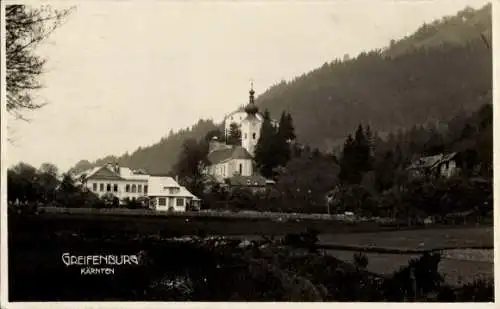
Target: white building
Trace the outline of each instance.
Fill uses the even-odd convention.
[[[188,205],[199,206],[200,199],[195,196],[186,189],[180,185],[171,177],[161,177],[151,176],[140,170],[135,170],[125,167],[121,167],[116,164],[109,163],[104,166],[94,168],[89,171],[76,175],[76,179],[89,190],[101,197],[106,194],[110,193],[117,197],[122,204],[127,198],[133,200],[142,197],[148,197],[153,202],[152,204],[156,210],[164,210],[185,211]]]
[[[246,149],[241,146],[229,146],[214,139],[210,141],[209,152],[207,158],[210,164],[207,168],[207,173],[216,179],[217,181],[222,183],[227,178],[229,178],[235,175],[248,176],[253,176],[253,159]]]
[[[100,167],[96,167],[88,171],[76,175],[76,179],[91,191],[101,197],[106,194],[111,193],[122,201],[126,198],[132,199],[136,199],[143,196],[147,196],[148,192],[148,180],[150,176],[139,170],[135,171],[125,167],[121,167],[116,164],[109,163]]]
[[[150,204],[154,210],[161,211],[172,211],[183,212],[187,210],[188,206],[198,208],[200,199],[195,196],[184,187],[179,185],[172,177],[150,177],[148,184],[149,188],[148,196],[150,199]]]

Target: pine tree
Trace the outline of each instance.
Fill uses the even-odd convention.
[[[275,135],[275,140],[273,146],[275,154],[277,158],[276,164],[280,166],[285,166],[288,161],[290,160],[291,156],[291,150],[289,141],[292,133],[288,121],[287,115],[283,112],[281,116],[277,133]]]
[[[372,169],[372,158],[369,140],[367,138],[364,132],[362,125],[360,124],[357,129],[355,134],[354,145],[355,152],[353,155],[355,156],[358,170],[361,174],[368,171]]]
[[[352,179],[353,171],[354,167],[353,160],[354,141],[351,134],[349,134],[344,144],[344,145],[340,161],[340,168],[341,168],[339,176],[340,180],[344,183],[352,183],[351,177]]]
[[[283,130],[283,134],[286,140],[289,141],[295,141],[296,138],[295,131],[293,124],[293,120],[291,114],[289,113],[285,114],[284,111],[282,116],[283,120],[283,126],[284,126]],[[280,126],[281,128],[281,123]]]
[[[275,145],[276,137],[276,131],[271,122],[269,111],[266,109],[264,113],[264,117],[263,122],[261,129],[260,136],[255,149],[255,156],[254,158],[257,166],[262,176],[267,177],[273,177],[272,169],[278,165],[279,159],[276,154],[276,149]]]

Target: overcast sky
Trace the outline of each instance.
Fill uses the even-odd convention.
[[[39,50],[40,54],[48,58],[47,72],[42,79],[46,87],[39,93],[50,104],[28,116],[31,123],[9,121],[9,134],[15,143],[6,145],[9,165],[22,161],[38,166],[44,162],[52,162],[64,171],[81,159],[93,160],[109,154],[120,155],[126,151],[133,152],[137,147],[155,144],[172,129],[176,130],[192,125],[200,118],[212,118],[219,122],[224,115],[247,101],[250,80],[253,79],[257,95],[282,79],[288,80],[345,54],[355,56],[361,51],[384,47],[392,39],[397,39],[412,33],[424,22],[454,14],[468,5],[478,9],[487,2],[475,0],[397,1],[332,1],[310,3],[286,1],[233,3],[220,1],[216,4],[169,2],[82,2],[61,28],[57,30]]]

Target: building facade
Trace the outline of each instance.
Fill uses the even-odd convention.
[[[218,182],[222,183],[226,179],[236,175],[249,176],[253,175],[253,159],[246,149],[241,146],[230,146],[213,139],[210,143],[207,159],[210,164],[207,168],[206,172],[214,178]]]
[[[143,197],[150,198],[152,208],[160,211],[165,210],[184,211],[191,206],[198,208],[200,200],[186,189],[180,185],[171,177],[160,177],[148,175],[143,171],[135,170],[125,167],[121,167],[116,164],[109,163],[103,166],[94,168],[89,171],[76,175],[77,180],[88,190],[101,197],[107,194],[111,194],[119,199],[122,205],[127,200],[136,200]]]
[[[135,171],[125,167],[121,167],[116,164],[109,163],[100,167],[96,167],[89,171],[81,173],[76,177],[86,188],[100,197],[110,193],[122,200],[127,198],[132,199],[136,199],[140,197],[147,196],[148,192],[148,182],[149,176],[142,171]]]

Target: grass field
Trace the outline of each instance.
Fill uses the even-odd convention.
[[[418,230],[377,233],[340,234],[334,235],[330,234],[320,235],[319,240],[321,244],[350,246],[355,247],[368,247],[407,250],[429,250],[445,248],[467,248],[476,247],[493,248],[493,228],[481,227],[477,228],[424,230]],[[447,283],[453,284],[468,283],[478,278],[485,277],[493,277],[494,269],[492,249],[483,249],[478,256],[477,260],[464,260],[448,258],[443,258],[440,264],[440,271],[444,276]],[[365,253],[369,260],[368,270],[379,274],[389,274],[406,265],[411,258],[417,258],[420,254],[395,254],[367,252]],[[344,261],[352,261],[354,250],[327,250],[328,253]]]
[[[451,228],[410,230],[388,231],[382,234],[378,233],[359,233],[353,234],[347,233],[319,235],[319,243],[334,245],[345,245],[370,247],[405,250],[429,250],[441,248],[459,248],[482,247],[488,247],[492,248],[494,244],[493,233],[493,228],[489,227],[477,227],[473,228]]]

